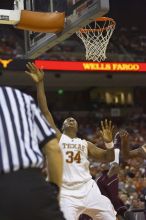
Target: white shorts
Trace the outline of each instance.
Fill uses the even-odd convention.
[[[101,194],[97,185],[95,181],[91,179],[88,183],[86,183],[90,189],[84,196],[85,197],[80,197],[80,195],[79,193],[77,198],[77,196],[71,196],[69,191],[69,196],[61,194],[60,197],[60,205],[61,209],[63,212],[66,219],[67,220],[78,220],[79,216],[84,213],[85,214],[89,215],[94,220],[116,220],[116,213],[113,207],[113,206],[108,198],[102,195]]]

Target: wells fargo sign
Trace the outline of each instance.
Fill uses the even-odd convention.
[[[83,63],[83,66],[84,70],[99,71],[97,70],[102,71],[141,71],[142,67],[139,63]],[[146,71],[146,66],[144,63],[145,68],[144,68]]]
[[[145,72],[146,70],[146,63],[131,63],[109,62],[111,63],[103,62],[98,63],[96,62],[75,62],[57,61],[52,61],[40,60],[36,60],[35,62],[37,66],[43,69],[50,70],[76,71],[112,71],[112,72],[116,71],[127,72],[127,71],[134,72]]]
[[[89,71],[100,72],[109,72],[107,71],[116,72],[146,72],[146,63],[130,62],[99,62],[101,63],[95,62],[83,62],[63,61],[58,61],[38,60],[29,60],[31,62],[35,62],[35,63],[38,67],[43,69],[45,70],[49,70],[68,71],[86,71],[91,72]],[[25,70],[26,68],[26,64],[28,61],[28,60],[16,59],[0,59],[0,67],[1,65],[4,69],[17,70]]]

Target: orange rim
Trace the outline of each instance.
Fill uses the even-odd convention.
[[[101,22],[99,21],[103,22],[107,22],[106,21],[112,22],[112,24],[110,24],[106,27],[102,28],[97,28],[95,29],[91,28],[87,29],[89,28],[83,28],[79,29],[79,32],[83,33],[90,32],[102,32],[107,30],[112,29],[115,27],[116,23],[114,20],[114,19],[107,17],[100,17],[98,18],[94,21]]]

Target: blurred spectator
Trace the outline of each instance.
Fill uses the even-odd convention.
[[[146,38],[144,34],[139,31],[138,27],[133,26],[129,29],[124,27],[120,28],[117,28],[111,38],[107,48],[107,61],[129,61],[140,62],[145,61],[146,53]],[[74,34],[73,36],[50,49],[44,53],[39,57],[41,59],[58,60],[85,61],[85,48],[82,41]],[[7,28],[1,25],[0,34],[0,54],[1,58],[22,58],[24,55],[24,40],[20,38],[15,30],[12,32],[11,28]],[[39,10],[39,8],[36,4],[37,10]],[[47,10],[45,6],[45,8],[41,10]],[[37,5],[40,1],[38,0]],[[65,9],[67,7],[64,5]]]
[[[0,58],[6,59],[11,58],[23,58],[24,54],[24,43],[23,39],[20,41],[18,36],[10,29],[6,27],[4,28],[6,29],[0,28]]]

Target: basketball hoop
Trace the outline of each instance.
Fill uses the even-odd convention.
[[[116,23],[112,18],[104,17],[98,17],[93,23],[89,24],[84,27],[80,29],[76,33],[79,38],[83,41],[86,51],[86,60],[99,61],[97,62],[104,61],[106,58],[106,52],[107,46],[115,28]]]

